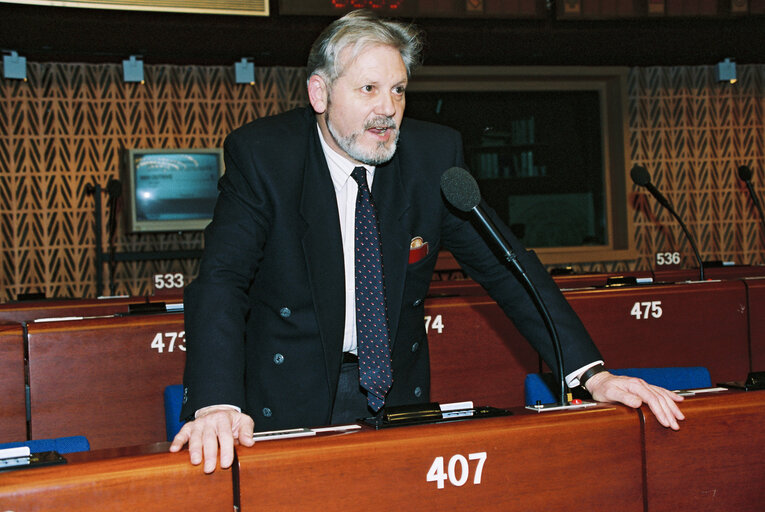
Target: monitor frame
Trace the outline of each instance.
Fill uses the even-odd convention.
[[[136,198],[136,162],[141,156],[150,155],[193,154],[214,155],[218,162],[218,181],[224,173],[225,168],[223,158],[223,150],[219,148],[132,148],[123,150],[121,170],[123,181],[123,190],[122,194],[126,233],[153,233],[202,231],[212,221],[212,213],[206,217],[194,219],[174,219],[146,220],[137,218]]]

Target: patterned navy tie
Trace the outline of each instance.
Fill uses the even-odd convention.
[[[380,235],[375,206],[366,179],[366,168],[357,166],[350,175],[358,184],[355,217],[355,275],[356,323],[360,377],[360,384],[367,391],[369,407],[376,412],[384,406],[384,399],[392,384],[392,378],[386,305],[383,278],[383,268],[380,244]]]

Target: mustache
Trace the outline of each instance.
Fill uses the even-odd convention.
[[[378,116],[367,121],[364,126],[364,130],[375,128],[382,128],[389,129],[398,130],[398,126],[394,119],[383,116]]]

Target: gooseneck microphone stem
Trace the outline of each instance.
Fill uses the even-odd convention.
[[[634,165],[630,172],[630,175],[634,183],[647,189],[661,205],[669,211],[678,222],[682,229],[694,253],[699,265],[700,281],[705,281],[704,272],[704,265],[697,247],[687,227],[680,217],[674,209],[669,201],[651,182],[651,178],[649,172],[642,166]]]
[[[751,179],[753,175],[751,168],[745,165],[743,165],[738,168],[738,176],[745,184],[748,190],[751,200],[756,207],[763,230],[765,233],[765,216],[762,209],[761,204],[755,192]]]
[[[765,231],[765,216],[763,213],[762,207],[760,201],[758,200],[752,185],[751,182],[747,182],[748,187],[754,204],[758,212],[761,226],[762,226],[764,233]]]
[[[471,210],[496,246],[501,250],[505,259],[513,271],[525,287],[541,317],[550,336],[555,353],[557,368],[560,380],[558,405],[566,405],[567,390],[564,371],[562,350],[556,327],[545,304],[536,287],[533,283],[504,238],[496,229],[490,219],[484,215],[480,208],[476,205]]]
[[[494,247],[499,249],[513,272],[525,288],[540,315],[549,335],[555,352],[556,366],[560,380],[560,395],[558,401],[558,405],[567,405],[566,397],[567,393],[562,352],[560,341],[558,334],[547,307],[535,286],[522,266],[508,243],[481,209],[480,204],[481,199],[478,184],[468,171],[457,167],[452,167],[443,173],[441,180],[441,189],[448,202],[457,209],[468,213],[472,212],[483,227]]]
[[[679,216],[674,210],[673,208],[668,209],[678,222],[682,229],[690,245],[699,264],[700,281],[705,281],[704,269],[704,265],[697,247],[686,225]]]

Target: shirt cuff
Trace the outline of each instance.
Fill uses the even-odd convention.
[[[231,409],[237,412],[241,412],[241,408],[233,405],[225,404],[221,404],[215,405],[205,407],[198,409],[195,413],[195,419],[199,417],[199,415],[212,410],[217,409]]]
[[[573,388],[580,385],[580,378],[584,372],[593,367],[599,364],[604,364],[604,361],[598,360],[580,368],[577,370],[567,375],[565,379],[567,384],[569,388]]]

